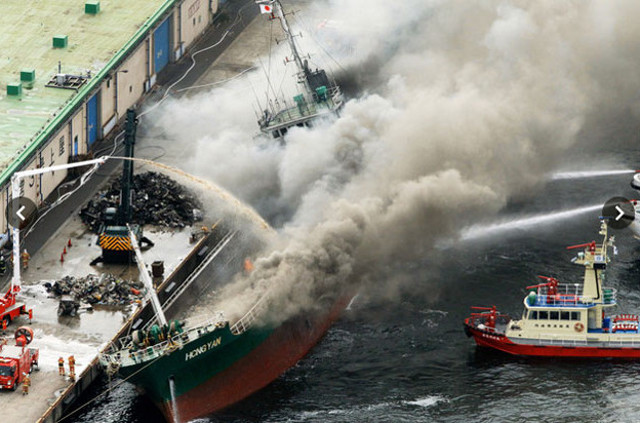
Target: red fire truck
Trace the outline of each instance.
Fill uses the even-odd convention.
[[[33,369],[37,370],[38,366],[39,350],[36,348],[30,348],[26,346],[33,340],[33,330],[27,327],[19,327],[15,333],[15,345],[7,345],[6,339],[0,343],[0,389],[4,389],[15,390],[16,388]]]
[[[26,308],[25,304],[20,302],[16,301],[17,294],[17,290],[10,288],[4,296],[0,298],[0,329],[4,328],[3,327],[3,321],[6,321],[7,326],[11,321],[17,317],[22,314],[29,314],[29,312]]]

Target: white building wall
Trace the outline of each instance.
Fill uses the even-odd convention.
[[[180,51],[183,53],[186,48],[205,31],[209,23],[210,15],[208,10],[209,6],[209,0],[185,0],[178,8],[180,13],[174,14],[179,25],[174,25],[176,35],[174,35],[174,51]]]
[[[71,135],[71,151],[73,154],[73,144],[76,140],[78,144],[78,154],[86,154],[87,150],[86,141],[86,119],[85,114],[86,106],[83,106],[74,116],[71,121],[71,125],[70,129]]]
[[[115,77],[111,74],[106,80],[102,82],[100,90],[101,94],[100,101],[100,120],[102,127],[101,137],[103,137],[109,133],[112,128],[112,124],[110,124],[115,117]]]
[[[123,64],[120,68],[128,72],[117,72],[116,88],[117,92],[117,113],[120,118],[124,117],[127,109],[139,101],[144,93],[144,83],[147,77],[148,53],[144,41]]]
[[[69,153],[67,136],[69,129],[68,124],[58,132],[42,150],[42,155],[44,162],[44,166],[48,166],[59,165],[68,163]],[[48,197],[65,178],[67,174],[66,170],[43,174],[40,178],[41,188],[42,194],[44,198]]]

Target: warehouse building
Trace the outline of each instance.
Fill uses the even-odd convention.
[[[2,0],[0,7],[0,40],[3,47],[0,60],[0,231],[5,234],[8,228],[5,213],[11,194],[10,178],[15,171],[69,163],[91,153],[97,141],[112,134],[118,123],[124,118],[127,108],[137,104],[156,84],[158,76],[169,63],[178,60],[210,25],[218,8],[218,0],[37,0],[26,3],[20,0]],[[40,207],[67,175],[65,170],[24,179],[21,184],[21,193]]]

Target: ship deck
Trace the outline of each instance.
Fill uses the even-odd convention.
[[[302,124],[312,119],[333,113],[340,107],[342,103],[337,103],[328,97],[327,100],[322,102],[310,102],[300,106],[286,107],[279,111],[271,118],[263,129],[264,131],[268,132],[279,129]]]
[[[92,311],[82,311],[78,317],[57,316],[58,299],[47,293],[42,283],[70,275],[80,277],[89,274],[111,273],[121,278],[138,279],[137,265],[106,265],[90,266],[89,262],[100,254],[100,248],[95,245],[96,236],[85,229],[77,216],[72,216],[38,252],[32,255],[29,268],[23,275],[23,286],[20,299],[33,309],[33,321],[30,325],[26,316],[21,316],[10,325],[6,334],[11,343],[15,329],[23,325],[31,326],[35,333],[34,341],[29,345],[40,349],[39,370],[32,374],[29,396],[23,396],[20,387],[14,392],[0,390],[0,399],[5,407],[5,418],[9,421],[38,421],[60,395],[71,392],[72,384],[69,379],[58,375],[57,361],[59,357],[65,358],[65,368],[68,372],[68,357],[73,354],[76,360],[76,374],[78,378],[94,363],[99,352],[120,330],[133,307],[94,306]],[[156,260],[163,260],[165,264],[165,275],[169,274],[192,249],[194,244],[189,244],[189,230],[177,231],[145,231],[144,233],[157,244],[142,254],[148,264]],[[70,238],[73,246],[67,249],[64,262],[60,262],[60,256]],[[8,275],[2,280],[8,282]]]

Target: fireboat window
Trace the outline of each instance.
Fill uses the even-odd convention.
[[[560,319],[563,320],[570,320],[570,312],[566,311],[561,311],[560,314]]]
[[[550,314],[550,320],[558,320],[559,318],[559,312],[557,311],[551,311]]]
[[[540,311],[539,310],[538,315],[539,320],[547,320],[548,318],[548,311]]]
[[[536,311],[529,311],[529,314],[528,319],[533,320],[537,320],[538,318],[538,312]]]
[[[581,320],[580,316],[580,312],[571,312],[571,320]]]

